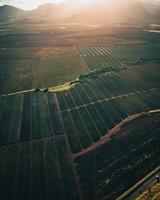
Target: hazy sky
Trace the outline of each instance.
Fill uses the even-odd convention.
[[[31,9],[35,8],[40,5],[46,3],[57,3],[65,1],[66,0],[0,0],[0,5],[8,4],[11,5],[21,8],[26,9]],[[78,2],[78,3],[82,2],[86,1],[86,2],[89,0],[74,0]],[[149,0],[143,0],[144,1],[150,2],[149,1]],[[105,0],[108,1],[113,1],[111,0]],[[155,0],[156,1],[160,1],[160,0]],[[150,0],[152,2],[153,0]],[[131,0],[133,1],[135,0]]]
[[[0,0],[0,5],[8,4],[11,5],[21,8],[26,9],[31,9],[35,8],[39,5],[49,2],[51,3],[55,3],[56,1],[56,3],[61,2],[66,0]]]

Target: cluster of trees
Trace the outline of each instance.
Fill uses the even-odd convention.
[[[140,64],[145,64],[150,62],[155,63],[160,63],[160,57],[146,57],[144,58],[140,58],[136,60],[133,64],[135,65]]]
[[[88,80],[92,80],[92,79],[96,78],[105,73],[118,72],[122,69],[121,68],[117,68],[113,67],[109,66],[111,67],[105,67],[98,69],[97,69],[93,71],[87,72],[89,73],[82,74],[79,76],[79,80],[78,78],[77,80],[70,83],[71,85],[76,83],[81,82]]]

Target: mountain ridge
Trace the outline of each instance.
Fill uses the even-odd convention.
[[[132,22],[143,23],[160,23],[160,4],[152,2],[151,4],[148,0],[131,1],[129,0],[113,0],[111,5],[104,0],[92,0],[92,4],[90,4],[83,6],[79,6],[72,0],[62,3],[58,4],[52,3],[48,3],[40,5],[39,7],[31,11],[22,10],[13,6],[5,5],[0,7],[0,20],[6,20],[14,18],[17,18],[25,16],[36,16],[42,19],[57,20],[55,21],[62,20],[65,22],[78,23],[85,23],[97,24],[120,23]]]
[[[4,6],[0,6],[0,18],[1,20],[10,18],[18,16],[24,13],[25,12],[27,12],[23,10],[13,6],[7,5],[2,5]]]

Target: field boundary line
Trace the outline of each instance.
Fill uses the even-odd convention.
[[[136,91],[135,91],[128,93],[123,94],[115,96],[108,97],[101,100],[93,101],[89,100],[91,101],[89,103],[77,106],[66,109],[61,109],[61,112],[71,111],[74,110],[87,106],[94,104],[108,101],[113,100],[120,98],[126,97],[128,96],[135,95],[147,92],[158,91],[160,90],[159,88],[151,88],[149,89],[142,90]],[[96,97],[98,98],[97,95]]]
[[[0,98],[11,96],[20,95],[18,94],[23,94],[35,91],[35,88],[32,89],[26,90],[10,93],[1,95],[0,94]]]
[[[144,183],[151,178],[157,173],[160,172],[160,166],[159,166],[151,172],[142,179],[127,191],[121,195],[121,196],[116,199],[117,200],[126,200],[126,198],[142,185]]]
[[[142,115],[153,114],[155,111],[155,113],[159,113],[160,111],[159,109],[155,109],[157,110],[151,110],[147,112],[143,112],[132,115],[131,115],[126,118],[121,122],[111,129],[103,136],[101,136],[100,140],[95,143],[94,143],[90,146],[88,148],[84,149],[79,152],[74,154],[73,152],[73,157],[75,158],[81,156],[94,150],[98,147],[102,145],[106,142],[110,140],[111,136],[115,134],[119,129],[120,131],[121,126],[141,116]]]

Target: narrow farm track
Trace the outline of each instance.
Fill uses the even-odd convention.
[[[35,88],[27,90],[26,90],[14,92],[6,94],[0,95],[0,98],[12,96],[23,94],[35,91]]]
[[[94,105],[94,104],[103,102],[113,100],[114,98],[114,100],[118,98],[127,97],[132,95],[141,94],[144,92],[157,91],[159,91],[160,89],[160,88],[151,88],[153,89],[141,90],[142,91],[137,91],[130,93],[122,95],[115,96],[110,98],[106,98],[102,100],[92,101],[90,103],[78,106],[75,106],[75,107],[63,110],[61,110],[61,112],[65,112],[68,111],[68,112],[70,111],[79,109],[90,105]]]
[[[123,125],[141,116],[141,115],[148,114],[156,112],[160,112],[160,109],[156,110],[151,110],[148,112],[140,112],[142,113],[132,115],[123,120],[123,121],[110,130],[103,136],[101,136],[100,140],[98,142],[94,143],[89,147],[85,149],[83,149],[79,152],[74,154],[73,155],[74,158],[78,157],[90,152],[95,150],[100,146],[102,145],[106,142],[110,140],[111,136],[115,135],[120,129],[122,125]]]
[[[14,142],[2,145],[0,147],[8,147],[17,145],[22,144],[26,144],[30,143],[30,144],[39,142],[43,142],[43,140],[53,139],[52,140],[54,141],[57,136],[53,135],[51,136],[46,136],[42,138],[36,139],[32,139],[28,141],[22,141]]]

